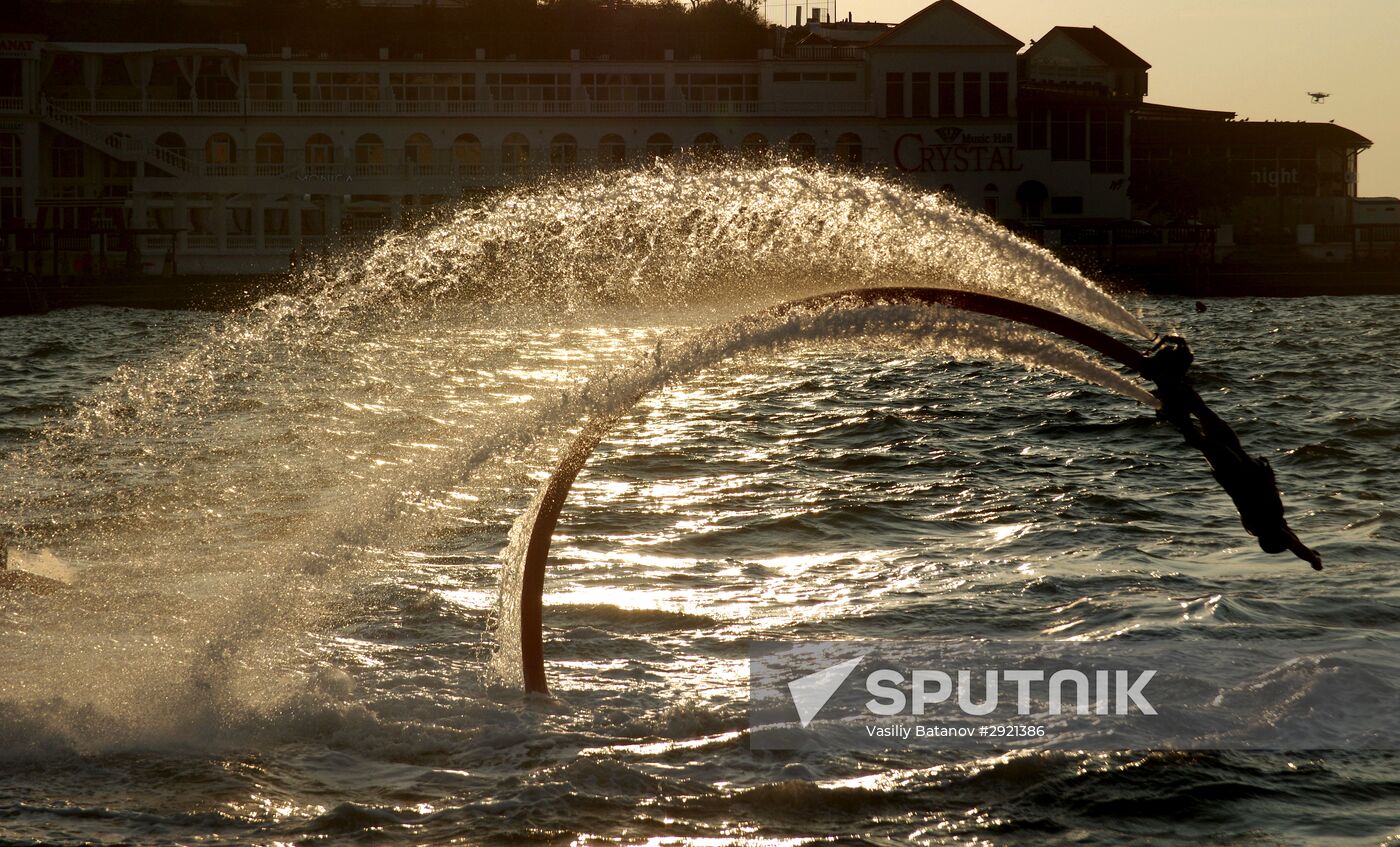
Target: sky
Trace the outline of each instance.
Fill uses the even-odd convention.
[[[1055,25],[1099,26],[1153,66],[1149,74],[1149,102],[1236,112],[1240,118],[1337,122],[1372,140],[1373,146],[1359,157],[1359,189],[1361,196],[1400,196],[1400,0],[1042,0],[959,0],[964,6],[1025,42],[1039,37]],[[903,21],[931,0],[837,0],[836,15],[841,20],[851,11],[855,20]],[[784,3],[764,0],[770,19],[782,19]],[[1332,95],[1322,104],[1313,104],[1306,92],[1325,91]],[[789,20],[797,3],[788,0]]]

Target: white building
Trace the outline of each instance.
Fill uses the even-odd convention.
[[[113,252],[146,272],[165,271],[172,246],[182,274],[285,271],[290,253],[400,224],[425,207],[543,173],[586,167],[618,167],[666,156],[771,149],[799,157],[886,169],[935,189],[945,189],[997,218],[1126,219],[1127,112],[1145,93],[1146,62],[1121,86],[1111,61],[1060,27],[1022,56],[1022,42],[950,0],[939,0],[897,26],[837,22],[774,30],[774,46],[740,62],[667,54],[663,61],[623,62],[579,54],[551,62],[523,62],[477,50],[474,62],[409,61],[382,51],[379,61],[349,61],[296,55],[251,55],[239,44],[73,43],[20,35],[0,36],[0,216],[12,265],[30,231],[60,230],[93,239],[111,268]],[[55,248],[49,261],[71,273]]]

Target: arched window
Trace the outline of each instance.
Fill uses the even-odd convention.
[[[335,147],[331,138],[323,133],[318,133],[309,137],[305,143],[305,158],[306,172],[312,176],[329,176],[333,174],[335,165]]]
[[[646,154],[649,159],[662,158],[669,158],[675,149],[670,135],[663,133],[655,133],[648,138],[646,144]]]
[[[570,170],[577,164],[577,143],[575,138],[568,134],[558,134],[551,140],[549,150],[549,157],[551,168],[558,170]]]
[[[422,175],[431,173],[434,159],[434,149],[431,139],[424,133],[415,133],[406,140],[404,148],[404,156],[410,175]]]
[[[789,138],[787,144],[789,155],[796,161],[810,161],[816,158],[816,140],[808,133],[798,133]]]
[[[859,135],[847,132],[840,135],[837,139],[835,146],[835,158],[838,164],[847,165],[859,165],[863,159],[863,148],[862,141]]]
[[[1049,198],[1049,189],[1042,183],[1035,180],[1030,180],[1020,184],[1015,193],[1015,198],[1020,207],[1022,217],[1029,220],[1038,220],[1042,217],[1045,203]]]
[[[274,133],[264,133],[256,139],[254,151],[255,155],[255,163],[257,175],[267,176],[272,175],[280,175],[283,170],[285,159],[285,148],[282,138]]]
[[[236,160],[236,147],[233,139],[229,134],[220,132],[210,136],[205,143],[204,152],[204,159],[208,173],[226,175],[231,174]]]
[[[481,144],[478,138],[471,134],[461,134],[453,141],[452,152],[453,163],[456,176],[479,176],[482,172],[482,159]]]
[[[994,183],[988,183],[984,187],[983,210],[986,214],[994,218],[998,217],[999,208],[999,187]]]
[[[386,174],[385,152],[383,141],[377,134],[367,133],[357,139],[354,146],[355,174],[359,176],[377,176]]]
[[[626,161],[626,151],[624,139],[620,136],[615,134],[609,134],[602,137],[599,143],[598,154],[598,161],[600,166],[607,167],[621,165]]]
[[[718,136],[713,133],[707,132],[697,136],[693,143],[693,153],[696,158],[705,159],[717,156],[723,152],[723,147]]]
[[[512,133],[505,138],[502,144],[501,151],[502,173],[508,176],[519,176],[525,173],[529,163],[530,155],[529,143],[525,136],[519,133]]]
[[[766,137],[759,133],[750,133],[744,137],[741,143],[741,153],[746,156],[755,156],[760,155],[768,151],[769,147],[769,143]]]
[[[171,132],[167,132],[162,134],[156,139],[155,143],[158,147],[169,150],[184,157],[186,150],[186,143],[182,136],[177,133]]]

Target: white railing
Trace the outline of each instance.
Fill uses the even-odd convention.
[[[784,100],[724,101],[648,100],[439,100],[417,101],[374,100],[247,100],[227,100],[70,99],[47,101],[70,114],[147,116],[247,114],[253,116],[296,114],[306,116],[380,115],[472,115],[493,116],[516,115],[582,115],[655,116],[722,115],[788,115],[801,114],[866,116],[872,113],[867,101],[825,101],[795,102]]]
[[[240,147],[233,162],[203,162],[197,157],[187,159],[179,176],[197,179],[264,179],[277,183],[261,186],[246,184],[239,190],[276,192],[303,191],[297,186],[319,183],[340,183],[345,193],[437,192],[455,185],[494,185],[539,175],[586,169],[624,166],[631,161],[649,161],[653,157],[640,145],[627,148],[619,161],[611,147],[605,153],[592,146],[577,149],[575,162],[551,162],[548,146],[532,148],[527,162],[506,161],[501,147],[480,147],[475,161],[458,161],[449,149],[435,149],[431,161],[412,161],[402,149],[385,149],[383,162],[336,161],[307,163],[301,160],[300,150],[283,151],[289,160],[281,163],[255,162],[252,150]],[[785,149],[783,137],[769,138],[766,146],[778,150]],[[683,142],[674,148],[679,153],[689,146]],[[185,186],[180,190],[216,190]],[[148,184],[144,190],[166,190]],[[159,147],[158,152],[176,154]]]
[[[481,111],[479,102],[474,100],[399,100],[393,102],[394,113],[403,114],[443,115],[474,114]]]
[[[12,113],[24,111],[23,97],[0,97],[0,113]]]
[[[795,51],[796,57],[800,59],[821,60],[861,59],[863,55],[863,47],[819,45],[814,46],[796,46]]]
[[[243,101],[235,99],[221,100],[157,99],[124,98],[56,98],[48,101],[66,111],[79,114],[219,115],[238,114],[243,111]]]

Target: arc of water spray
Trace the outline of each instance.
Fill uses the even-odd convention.
[[[1174,336],[1159,338],[1147,355],[1099,330],[1055,312],[1005,298],[977,292],[929,287],[887,287],[856,289],[790,301],[715,329],[715,333],[744,333],[777,320],[848,302],[858,306],[898,305],[944,307],[992,316],[1053,333],[1090,349],[1157,384],[1158,413],[1182,432],[1188,443],[1205,454],[1214,475],[1235,502],[1245,528],[1259,538],[1260,546],[1269,553],[1291,550],[1321,570],[1321,558],[1297,539],[1283,518],[1283,506],[1268,462],[1248,456],[1230,427],[1210,411],[1185,377],[1192,356],[1184,340]],[[502,632],[503,638],[518,636],[521,679],[527,692],[548,692],[544,662],[542,624],[544,577],[553,534],[572,484],[597,445],[616,424],[654,385],[642,384],[621,403],[590,415],[561,458],[532,506],[534,516],[523,516],[516,530],[529,529],[520,563],[518,594],[519,606],[516,633]]]

